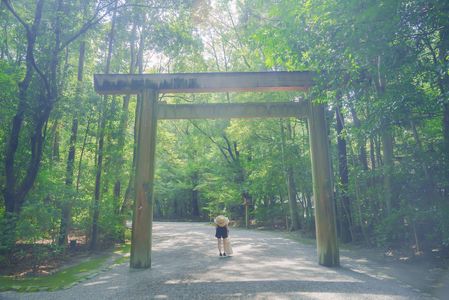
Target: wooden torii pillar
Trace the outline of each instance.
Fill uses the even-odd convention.
[[[101,94],[142,94],[142,101],[137,113],[137,166],[135,175],[135,193],[136,197],[134,202],[130,268],[151,268],[152,221],[153,215],[155,159],[157,119],[258,118],[276,118],[287,117],[308,118],[312,168],[318,260],[319,264],[330,267],[339,266],[339,251],[337,242],[335,208],[334,204],[327,129],[325,117],[325,109],[323,105],[316,105],[305,101],[293,102],[222,104],[182,104],[174,105],[157,103],[159,93],[181,93],[263,91],[283,91],[306,90],[313,85],[314,74],[310,72],[233,72],[229,73],[192,73],[170,74],[141,74],[137,75],[115,74],[98,74],[94,76],[95,90]]]

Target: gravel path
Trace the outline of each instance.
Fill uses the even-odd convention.
[[[23,293],[8,292],[0,293],[0,299],[139,299],[429,299],[429,296],[404,285],[380,272],[381,267],[372,262],[347,256],[342,250],[342,268],[327,268],[318,265],[315,246],[302,244],[284,237],[282,233],[252,231],[231,228],[230,234],[234,251],[234,257],[220,258],[216,249],[216,241],[214,237],[214,227],[203,223],[165,223],[155,222],[153,229],[153,237],[152,268],[147,270],[131,270],[127,263],[113,267],[106,271],[69,289],[53,292]]]

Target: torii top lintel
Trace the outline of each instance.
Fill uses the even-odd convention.
[[[96,92],[103,94],[135,94],[140,93],[145,89],[152,89],[167,93],[190,93],[213,92],[273,91],[285,91],[306,90],[313,85],[313,80],[316,75],[314,72],[304,71],[280,72],[237,72],[195,73],[159,74],[98,74],[94,75],[94,83]]]

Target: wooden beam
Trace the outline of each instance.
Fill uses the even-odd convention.
[[[263,91],[283,91],[306,90],[313,85],[313,81],[315,73],[307,71],[295,71],[291,72],[259,72],[195,73],[165,74],[98,74],[94,75],[94,82],[95,90],[101,94],[135,94],[139,93],[144,89],[152,89],[157,90],[161,93],[187,93],[210,92]]]
[[[292,117],[303,118],[308,116],[308,104],[304,101],[299,102],[255,103],[241,103],[225,104],[221,103],[199,104],[158,104],[158,119],[162,120],[167,119],[218,119],[241,118],[275,118]]]
[[[156,132],[157,122],[157,103],[158,95],[157,91],[144,89],[141,102],[138,109],[137,152],[137,160],[135,178],[135,197],[133,213],[132,234],[131,251],[130,264],[131,268],[151,268],[151,263],[152,224],[153,217],[154,181],[155,159]]]
[[[315,208],[315,216],[316,234],[318,257],[319,264],[330,267],[339,266],[339,251],[337,241],[335,206],[333,195],[332,180],[329,151],[329,144],[324,106],[310,103],[310,115],[308,119],[309,123],[309,135],[311,152],[312,168],[313,189]]]

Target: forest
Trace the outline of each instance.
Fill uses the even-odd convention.
[[[140,98],[134,95],[102,96],[94,91],[93,74],[136,74],[275,71],[311,71],[317,74],[315,86],[307,92],[160,94],[161,103],[232,103],[297,101],[305,99],[326,105],[338,235],[340,242],[408,251],[414,255],[439,251],[449,253],[449,0],[282,0],[274,1],[252,0],[2,0],[0,8],[0,266],[11,266],[31,252],[37,264],[49,258],[65,255],[71,242],[76,241],[87,251],[106,248],[125,240],[127,223],[132,219],[136,162],[135,114]],[[226,214],[236,226],[297,231],[312,238],[315,233],[314,204],[307,120],[294,118],[278,119],[176,120],[159,121],[157,133],[154,220],[210,222],[217,214]]]

